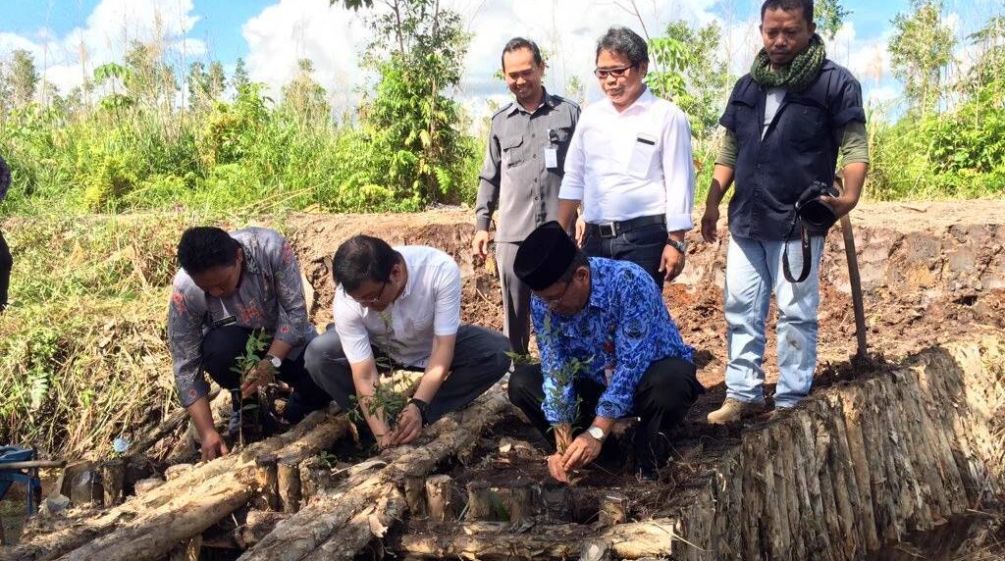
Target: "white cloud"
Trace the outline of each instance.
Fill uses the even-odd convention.
[[[271,95],[278,95],[280,88],[296,75],[298,60],[307,58],[313,61],[315,80],[327,89],[334,106],[341,108],[352,104],[357,95],[355,91],[364,83],[364,76],[359,66],[359,59],[368,37],[368,30],[354,13],[341,8],[338,4],[331,6],[328,0],[283,0],[265,9],[244,24],[242,33],[248,44],[247,66],[251,80],[268,84]]]
[[[102,0],[89,15],[84,26],[75,28],[62,37],[45,28],[29,36],[0,32],[0,57],[6,57],[14,49],[26,49],[34,55],[36,65],[45,79],[64,92],[82,83],[85,76],[90,76],[95,67],[114,61],[120,61],[133,41],[158,44],[168,54],[167,59],[178,66],[184,66],[190,57],[203,56],[207,50],[204,41],[186,37],[199,19],[194,13],[193,0]]]

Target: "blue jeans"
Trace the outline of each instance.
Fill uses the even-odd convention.
[[[666,227],[661,224],[651,224],[630,230],[611,238],[604,238],[588,229],[582,249],[588,257],[600,257],[632,262],[640,266],[651,275],[658,287],[662,290],[664,279],[664,274],[659,272],[663,251],[666,245],[667,235]]]
[[[777,332],[779,379],[774,397],[776,407],[793,407],[810,392],[816,364],[819,296],[819,264],[825,237],[814,237],[811,241],[813,263],[808,278],[802,283],[788,283],[782,273],[782,254],[785,243],[789,244],[789,259],[791,271],[798,272],[802,266],[802,254],[799,239],[791,241],[762,241],[730,236],[726,268],[725,310],[728,332],[728,361],[725,377],[728,397],[744,402],[763,402],[764,372],[762,366],[765,343],[765,321],[772,292],[774,292],[778,311]]]

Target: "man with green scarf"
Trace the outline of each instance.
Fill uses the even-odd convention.
[[[714,242],[721,200],[735,179],[736,190],[727,210],[730,234],[726,268],[725,309],[728,331],[727,397],[721,408],[707,415],[710,423],[729,423],[765,410],[762,363],[765,345],[765,320],[773,291],[776,298],[779,379],[774,396],[775,409],[793,407],[809,393],[816,364],[817,314],[819,303],[819,262],[825,236],[808,237],[810,273],[803,282],[788,282],[781,273],[785,246],[790,243],[789,267],[799,272],[803,265],[794,205],[815,182],[831,185],[840,154],[846,191],[839,196],[821,198],[840,218],[856,206],[867,172],[869,156],[860,86],[850,72],[827,59],[823,42],[815,32],[812,0],[766,0],[761,8],[761,31],[764,48],[757,54],[750,73],[737,81],[720,122],[726,130],[722,149],[718,156],[702,222],[703,239]]]

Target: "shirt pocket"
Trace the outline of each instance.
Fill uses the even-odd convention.
[[[524,162],[527,158],[526,151],[526,146],[523,135],[516,135],[502,140],[501,149],[502,147],[502,160],[504,167],[509,168],[518,166]]]
[[[628,174],[633,177],[643,179],[647,178],[650,174],[654,160],[658,152],[657,145],[658,137],[647,133],[638,133],[636,137],[630,156],[628,167]]]
[[[826,129],[825,109],[810,99],[801,98],[790,100],[787,110],[787,118],[788,124],[787,128],[789,140],[797,148],[816,148],[821,139],[826,137],[829,133]]]

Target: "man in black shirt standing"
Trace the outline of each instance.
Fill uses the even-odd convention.
[[[762,363],[765,345],[765,320],[772,291],[776,296],[779,381],[774,397],[776,408],[791,408],[809,393],[816,364],[817,312],[819,301],[819,261],[825,236],[808,237],[810,272],[803,282],[790,282],[781,275],[786,244],[791,271],[801,271],[803,262],[794,205],[815,182],[831,185],[840,153],[846,191],[838,197],[823,196],[822,200],[838,218],[850,212],[857,203],[867,173],[868,155],[860,85],[848,71],[827,59],[822,39],[815,32],[812,0],[767,0],[762,6],[761,31],[764,47],[756,57],[749,74],[737,81],[720,122],[726,130],[726,138],[715,168],[701,228],[705,241],[715,241],[720,201],[735,179],[736,189],[728,210],[730,237],[726,269],[725,313],[728,326],[729,358],[726,373],[727,397],[722,407],[708,415],[709,423],[728,423],[764,410]]]

